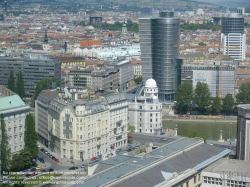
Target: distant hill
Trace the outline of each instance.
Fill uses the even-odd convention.
[[[250,0],[195,0],[195,1],[203,3],[209,3],[220,6],[224,6],[224,7],[228,6],[228,8],[244,7],[249,9],[250,7]]]
[[[189,0],[125,0],[127,1],[121,0],[107,0],[110,2],[116,3],[133,6],[144,7],[151,7],[159,9],[169,9],[173,8],[177,10],[193,10],[199,8],[218,8],[218,6],[216,5],[212,5],[207,3],[197,2]]]

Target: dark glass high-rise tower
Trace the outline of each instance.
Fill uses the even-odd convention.
[[[139,29],[141,50],[142,68],[142,75],[144,84],[148,79],[153,78],[156,82],[159,89],[159,99],[163,102],[174,102],[174,95],[176,91],[176,59],[178,58],[179,52],[178,47],[179,43],[180,27],[180,21],[179,17],[175,17],[173,12],[160,12],[159,17],[155,18],[139,18]]]

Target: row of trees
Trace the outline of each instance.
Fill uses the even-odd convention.
[[[215,25],[212,23],[202,24],[198,24],[190,23],[192,24],[186,23],[185,23],[181,25],[181,29],[184,30],[192,30],[194,31],[200,29],[210,30],[214,31],[218,31],[222,28],[221,27],[220,25]]]
[[[231,114],[234,110],[234,100],[231,94],[227,94],[223,100],[222,100],[218,97],[213,98],[209,89],[207,84],[205,83],[198,82],[195,89],[193,89],[193,87],[192,83],[188,82],[184,82],[184,83],[178,86],[175,99],[176,101],[176,110],[180,113],[187,113],[187,111],[195,110],[200,112],[201,113],[217,113],[215,114],[222,112],[227,114]]]
[[[19,95],[22,98],[24,98],[26,94],[25,93],[24,83],[23,78],[22,72],[18,72],[16,82],[15,81],[13,70],[11,70],[10,73],[8,80],[8,88],[12,91]]]
[[[30,114],[26,115],[25,126],[24,141],[25,145],[23,149],[18,153],[11,156],[11,152],[5,123],[3,114],[0,115],[1,125],[1,171],[20,171],[31,167],[38,156],[37,135],[36,131],[35,130],[35,122],[34,118],[35,117]]]

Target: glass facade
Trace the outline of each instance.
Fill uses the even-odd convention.
[[[176,60],[178,57],[179,52],[178,47],[179,43],[180,21],[179,17],[174,17],[172,13],[159,13],[164,17],[152,18],[139,18],[139,24],[140,40],[141,48],[142,70],[143,81],[144,85],[147,79],[153,78],[156,82],[159,89],[159,99],[164,102],[173,102],[176,89]]]
[[[227,55],[235,59],[236,60],[243,60],[245,59],[246,41],[246,36],[244,33],[244,17],[238,15],[232,14],[234,15],[230,15],[227,17],[223,17],[222,20],[222,24],[221,39],[223,50],[223,54]]]

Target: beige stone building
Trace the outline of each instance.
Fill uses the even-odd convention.
[[[64,158],[69,158],[71,157],[79,159],[85,159],[102,154],[108,150],[109,134],[109,111],[107,107],[101,101],[97,101],[91,102],[80,100],[75,101],[71,104],[66,106],[60,106],[61,101],[57,100],[53,100],[51,103],[50,111],[48,115],[48,127],[49,135],[48,139],[49,145],[47,145],[59,155]],[[58,117],[56,119],[55,114],[57,113]]]
[[[125,97],[122,93],[93,98],[89,95],[88,99],[78,99],[77,93],[67,93],[58,91],[44,90],[39,95],[36,101],[36,129],[39,137],[39,141],[60,157],[63,158],[86,159],[91,158],[94,156],[109,154],[110,149],[118,148],[127,144],[127,111],[128,105]]]

